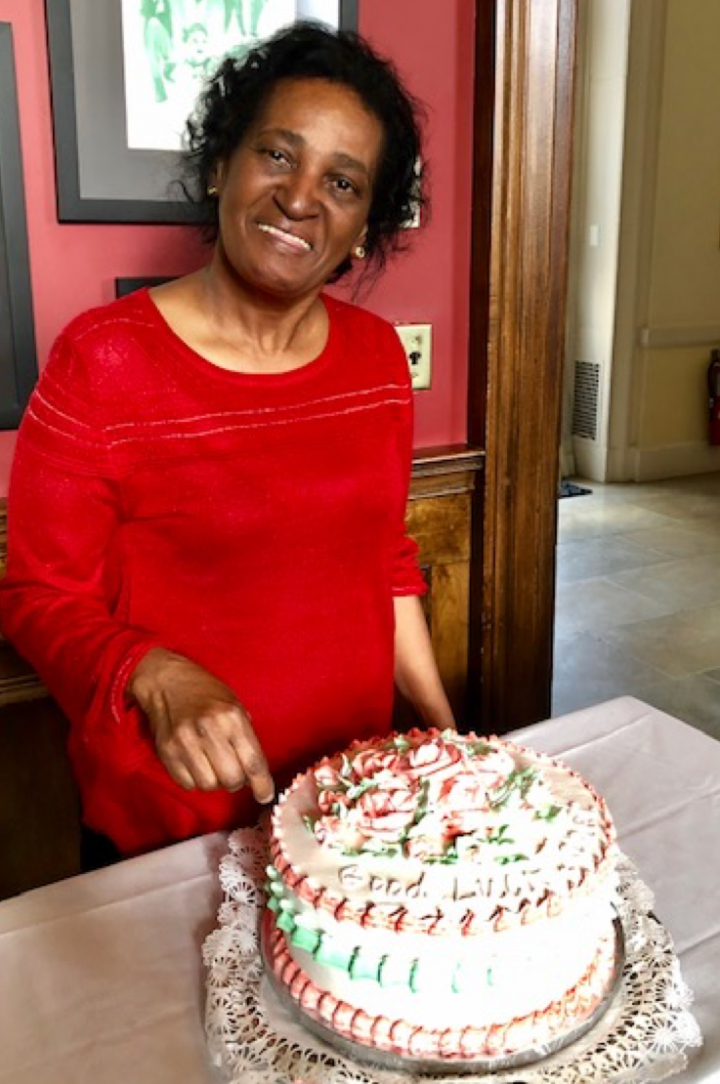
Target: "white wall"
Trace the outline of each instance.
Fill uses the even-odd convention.
[[[576,472],[599,480],[639,480],[720,469],[720,450],[707,447],[705,373],[711,346],[720,344],[720,0],[580,0],[595,14],[589,29],[600,37],[589,53],[603,55],[611,38],[615,41],[615,68],[607,66],[608,81],[594,84],[590,69],[590,101],[597,104],[586,113],[588,130],[577,151],[584,156],[583,203],[577,202],[573,231],[575,288],[576,356],[601,361],[603,367],[600,433],[596,442],[575,441]],[[593,192],[601,193],[596,216],[608,222],[600,234],[601,253],[588,254],[579,244],[592,220]],[[623,42],[626,62],[625,96],[619,120]],[[621,176],[619,200],[617,170]]]
[[[637,408],[637,476],[643,479],[720,468],[720,450],[707,447],[706,370],[711,346],[720,344],[720,0],[668,0],[652,243],[652,251],[646,323],[641,324],[637,361],[641,379]]]
[[[575,135],[575,171],[569,304],[571,330],[568,341],[566,380],[572,390],[575,359],[600,364],[598,439],[593,441],[572,440],[575,472],[594,479],[603,475],[609,421],[610,387],[614,339],[620,220],[623,179],[623,153],[627,90],[627,71],[631,0],[581,0],[579,10],[579,56]],[[567,398],[564,426],[567,435],[569,424]]]

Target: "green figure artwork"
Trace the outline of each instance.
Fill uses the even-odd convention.
[[[188,83],[197,84],[214,69],[223,57],[230,53],[241,56],[260,38],[262,14],[277,5],[277,0],[139,0],[143,23],[143,40],[156,103],[163,103],[173,96],[175,88],[187,87]]]

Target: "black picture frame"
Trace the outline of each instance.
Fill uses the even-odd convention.
[[[12,28],[9,23],[0,23],[0,429],[16,429],[37,379],[37,360],[20,139]]]
[[[164,223],[187,224],[197,221],[197,211],[178,193],[173,193],[173,184],[178,174],[178,154],[166,151],[129,149],[125,137],[125,101],[122,44],[122,14],[120,0],[45,0],[51,81],[57,187],[57,210],[59,222],[123,223],[128,224]],[[356,29],[358,0],[314,0],[315,5],[337,4],[339,29]]]
[[[172,280],[176,276],[147,276],[143,277],[120,277],[115,279],[115,299],[123,297],[145,287],[152,287],[161,285]]]

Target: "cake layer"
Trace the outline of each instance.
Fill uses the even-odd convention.
[[[403,1019],[394,1011],[388,1015],[344,1001],[314,982],[290,955],[283,932],[274,927],[274,920],[266,915],[266,960],[275,977],[307,1015],[347,1039],[402,1056],[434,1058],[455,1061],[504,1056],[542,1047],[573,1031],[591,1017],[605,997],[614,980],[617,962],[614,936],[605,937],[598,946],[592,962],[575,986],[558,999],[528,1014],[498,1023],[483,1020],[476,1014],[472,1022],[421,1026]]]
[[[441,937],[361,926],[334,918],[327,911],[317,910],[291,892],[273,870],[269,902],[279,928],[286,934],[288,952],[311,980],[338,998],[365,1010],[387,1015],[396,1013],[409,1022],[420,1025],[451,1026],[455,1021],[471,1018],[506,1021],[554,1001],[574,986],[587,970],[595,956],[599,943],[611,930],[614,912],[607,889],[590,898],[578,897],[557,916],[543,922],[541,938],[535,923],[495,933],[469,937],[458,931]]]

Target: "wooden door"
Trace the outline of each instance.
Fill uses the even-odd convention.
[[[478,719],[483,730],[501,732],[547,717],[550,713],[555,577],[558,461],[564,347],[577,0],[476,0],[477,25],[475,165],[468,433],[471,444],[485,451],[483,483],[476,491],[473,534],[469,679],[472,716]]]

